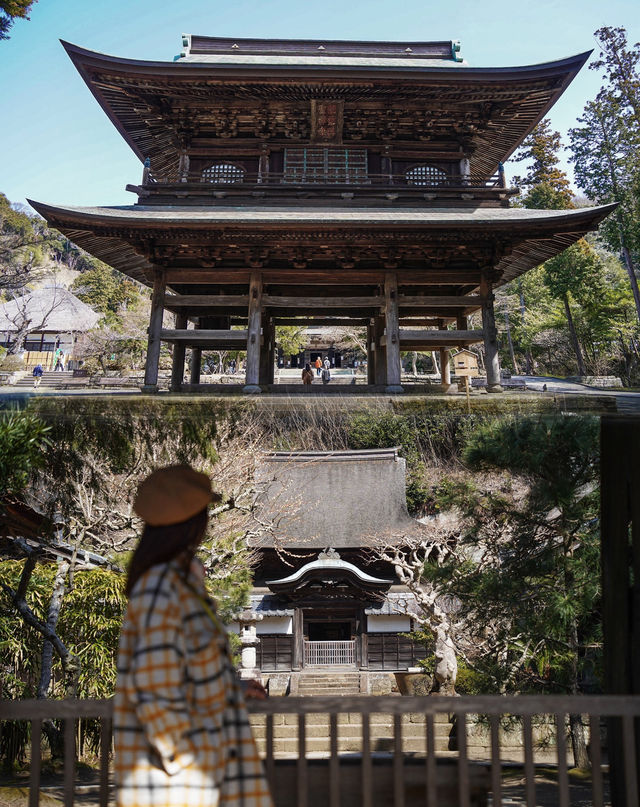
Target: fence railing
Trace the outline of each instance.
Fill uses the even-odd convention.
[[[304,665],[311,666],[355,665],[355,651],[356,644],[355,640],[339,641],[310,641],[304,640]]]
[[[534,807],[542,801],[546,805],[592,804],[598,807],[608,804],[609,767],[615,768],[617,791],[613,806],[638,807],[640,696],[406,697],[359,697],[272,698],[248,704],[256,728],[263,728],[265,768],[273,790],[276,807],[337,807],[358,804],[364,807],[400,807],[456,805],[463,807],[487,804],[489,793],[493,807],[503,804],[503,738],[505,715],[521,734],[523,751],[519,794],[510,793],[506,803]],[[0,727],[8,721],[29,721],[31,728],[29,807],[37,807],[40,798],[42,729],[44,720],[64,720],[64,806],[73,807],[76,773],[76,720],[98,718],[102,722],[98,800],[102,807],[110,801],[109,777],[111,701],[87,701],[0,701]],[[568,715],[581,715],[587,728],[591,769],[576,795],[568,777]],[[544,753],[554,750],[554,763],[545,762],[545,779],[553,769],[551,792],[547,781],[543,798],[539,800],[538,753],[533,729],[545,715],[553,733]],[[446,753],[437,751],[437,728],[443,719],[456,725],[455,742]],[[485,759],[471,753],[474,728],[484,721],[490,740]],[[392,730],[385,751],[372,747],[378,715],[386,715]],[[406,753],[403,734],[409,726],[418,726],[424,736],[424,752]],[[320,715],[325,720],[327,749],[323,754],[308,750],[318,733]],[[612,732],[617,734],[616,747],[622,748],[620,759],[606,758]],[[350,753],[340,752],[341,736],[349,733]],[[282,737],[293,741],[294,750],[278,748]]]
[[[504,189],[500,174],[496,174],[489,178],[483,175],[454,175],[436,178],[422,177],[415,179],[408,178],[403,174],[348,173],[343,171],[272,172],[254,173],[245,172],[236,176],[219,176],[214,179],[201,173],[191,172],[181,174],[178,170],[162,173],[145,169],[142,185],[151,189],[156,185],[164,185],[187,184],[195,189],[230,190],[258,186],[312,186],[325,185],[369,188],[378,186],[395,188],[419,192],[431,189],[453,189],[466,190],[491,188]]]

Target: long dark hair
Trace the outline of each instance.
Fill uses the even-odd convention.
[[[125,594],[129,596],[135,584],[142,575],[150,568],[161,563],[166,563],[179,555],[188,548],[195,550],[205,535],[208,521],[207,507],[187,520],[173,525],[155,526],[145,525],[140,541],[130,561],[125,589]]]

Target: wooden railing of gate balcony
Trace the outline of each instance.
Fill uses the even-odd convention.
[[[589,802],[598,807],[605,807],[603,772],[606,768],[606,739],[602,742],[603,723],[613,720],[623,739],[622,757],[625,807],[638,807],[639,750],[635,738],[640,719],[640,696],[538,696],[504,697],[497,696],[413,698],[397,697],[312,698],[277,698],[250,702],[249,709],[266,727],[265,768],[273,789],[276,807],[336,807],[358,803],[365,807],[400,807],[456,805],[463,807],[485,804],[490,791],[493,806],[502,805],[501,716],[520,716],[524,754],[524,795],[521,803],[531,807],[537,804],[535,775],[536,755],[533,731],[534,716],[552,716],[555,726],[557,788],[555,802],[561,807],[571,805],[567,758],[567,715],[582,714],[590,730],[591,794]],[[7,721],[29,721],[31,728],[30,779],[29,807],[38,807],[40,797],[42,724],[45,719],[65,720],[64,806],[74,805],[76,758],[76,720],[98,718],[101,722],[100,780],[97,788],[100,807],[109,804],[109,762],[111,751],[111,701],[102,700],[68,701],[0,701],[0,727]],[[457,751],[444,761],[435,754],[435,721],[444,713],[457,719]],[[470,760],[468,741],[474,719],[480,714],[486,717],[490,732],[490,753],[485,761]],[[328,751],[322,759],[307,752],[307,723],[315,713],[327,716]],[[408,716],[423,715],[425,754],[406,754],[403,747],[403,727]],[[372,753],[371,716],[381,714],[392,715],[393,735],[388,753]],[[341,756],[337,746],[346,715],[357,714],[361,719],[360,752]],[[289,730],[297,739],[297,753],[287,759],[274,750],[275,726]],[[294,716],[293,724],[280,721],[281,716]]]
[[[212,190],[221,189],[229,189],[236,186],[273,185],[305,185],[394,186],[417,191],[438,188],[474,189],[489,188],[501,188],[501,177],[498,173],[488,179],[483,175],[461,175],[432,178],[409,179],[403,174],[395,174],[353,173],[336,171],[323,173],[319,171],[278,173],[274,172],[254,173],[244,172],[236,177],[230,178],[219,177],[213,180],[199,173],[180,174],[177,170],[162,174],[151,171],[145,173],[143,186],[186,184],[196,186],[206,186]]]

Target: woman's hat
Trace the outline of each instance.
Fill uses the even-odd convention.
[[[208,475],[201,473],[186,465],[176,465],[158,469],[140,483],[133,507],[135,512],[150,526],[166,526],[176,524],[187,520],[201,511],[211,502],[220,502],[223,496],[211,490],[211,481]]]

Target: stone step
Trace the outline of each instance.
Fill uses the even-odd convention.
[[[376,739],[389,739],[394,737],[393,725],[372,725],[370,731],[372,742]],[[274,739],[295,739],[297,735],[297,726],[284,725],[274,726],[273,731]],[[426,735],[425,728],[417,724],[411,724],[402,727],[402,738],[417,738],[423,741]],[[352,725],[344,725],[339,727],[338,735],[339,739],[346,738],[362,738],[362,726]],[[306,725],[306,734],[307,738],[324,738],[328,741],[329,733],[328,726],[312,725]],[[440,725],[434,732],[435,739],[448,740],[450,736],[450,727]],[[253,734],[256,739],[266,739],[266,726],[253,726]]]
[[[296,738],[279,738],[274,740],[274,752],[277,754],[298,756],[298,743]],[[330,753],[330,744],[328,738],[321,738],[307,737],[305,745],[306,753]],[[338,753],[347,752],[362,752],[361,738],[338,738]],[[370,748],[373,753],[387,752],[391,753],[394,749],[394,738],[379,738],[371,740]],[[425,742],[420,738],[403,738],[403,751],[407,753],[425,753]],[[441,753],[449,750],[449,743],[438,739],[435,744],[435,753]],[[256,745],[259,753],[263,755],[266,753],[266,739],[256,738]]]
[[[360,713],[344,712],[337,715],[337,726],[352,725],[362,726],[362,717]],[[284,713],[273,715],[273,726],[279,725],[298,726],[298,714]],[[317,712],[306,714],[306,725],[320,725],[329,728],[329,714]],[[370,722],[371,727],[393,725],[393,716],[383,713],[371,713]],[[424,715],[410,713],[403,715],[402,724],[403,728],[409,725],[418,725],[425,731],[425,720]],[[435,716],[434,723],[434,730],[438,731],[440,726],[446,727],[447,731],[451,730],[451,721],[447,715],[441,714]],[[252,714],[250,718],[252,726],[266,725],[266,714]]]

